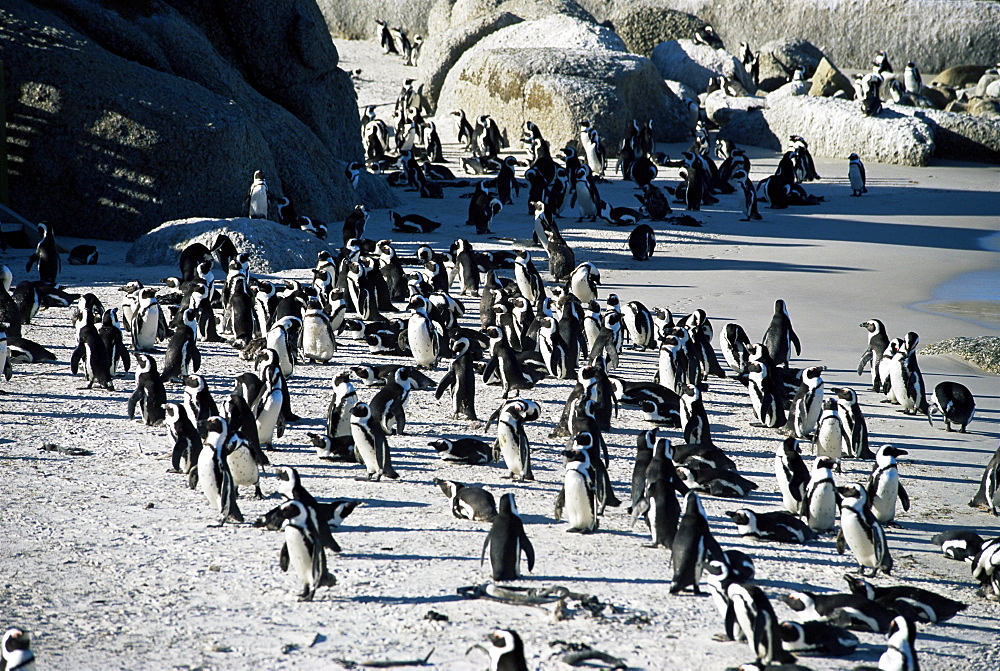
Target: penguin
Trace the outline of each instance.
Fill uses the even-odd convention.
[[[237,491],[227,459],[227,449],[232,446],[231,441],[227,441],[228,427],[225,418],[217,416],[211,418],[206,422],[207,438],[199,456],[197,467],[199,486],[212,508],[221,514],[220,526],[230,519],[241,524],[244,519],[237,503]]]
[[[70,364],[72,372],[75,376],[82,362],[84,375],[88,381],[87,390],[96,384],[110,391],[114,391],[111,369],[111,363],[105,345],[95,325],[93,312],[88,309],[77,314],[75,324],[77,331],[78,343],[71,356]],[[6,375],[9,358],[3,362],[5,370],[0,370]]]
[[[165,418],[165,406],[167,398],[162,379],[158,374],[155,360],[148,354],[136,353],[137,367],[135,375],[136,387],[128,402],[128,418],[133,420],[137,404],[143,421],[147,426],[157,426],[162,424]]]
[[[910,331],[904,336],[902,348],[893,355],[893,365],[890,369],[890,379],[894,395],[902,406],[902,411],[906,414],[924,414],[927,418],[929,423],[933,424],[929,405],[926,398],[926,390],[921,372],[917,361],[916,350],[920,337],[914,332]]]
[[[446,462],[479,465],[493,462],[492,453],[492,447],[487,443],[478,439],[470,438],[455,439],[441,438],[428,444],[437,451],[439,457]]]
[[[568,291],[579,299],[580,303],[587,304],[592,300],[597,299],[597,288],[601,282],[601,278],[600,271],[591,262],[583,262],[576,267],[571,274],[567,286]]]
[[[406,420],[405,409],[408,403],[412,386],[408,368],[401,367],[395,370],[393,379],[389,381],[378,391],[369,404],[371,412],[373,416],[387,435],[403,435],[405,431]]]
[[[264,219],[268,218],[268,211],[269,197],[267,184],[262,170],[256,170],[253,176],[253,181],[251,185],[246,198],[246,202],[248,209],[248,217],[252,219],[260,218]]]
[[[483,381],[489,381],[495,374],[499,379],[504,389],[503,399],[507,400],[512,390],[518,393],[522,390],[533,388],[534,384],[522,367],[521,363],[502,330],[495,326],[490,326],[485,331],[490,340],[492,353],[482,372]]]
[[[923,87],[922,78],[918,68],[914,62],[911,61],[906,64],[904,71],[904,82],[905,92],[918,95],[922,93]]]
[[[12,363],[57,363],[56,354],[32,341],[25,338],[12,337],[6,340],[6,332],[0,325],[0,331],[4,334],[7,344],[7,357],[6,364],[8,368]],[[0,361],[0,369],[4,369],[4,363]]]
[[[741,535],[753,537],[765,541],[772,541],[784,543],[803,544],[815,539],[816,535],[806,524],[793,515],[784,511],[778,511],[762,513],[745,508],[724,513],[732,519]]]
[[[799,339],[792,326],[785,302],[781,299],[776,299],[774,307],[774,313],[762,341],[774,365],[788,367],[792,347],[794,347],[796,356],[802,354]]]
[[[882,354],[878,364],[879,370],[878,372],[882,387],[876,391],[885,394],[885,398],[880,402],[887,403],[900,404],[893,391],[891,381],[892,371],[897,365],[901,365],[901,359],[895,359],[895,355],[902,347],[904,342],[902,338],[894,338],[889,341],[888,346]]]
[[[323,309],[319,299],[311,298],[307,304],[302,321],[302,355],[308,361],[326,364],[333,358],[337,350],[336,332],[330,317]]]
[[[284,520],[282,525],[284,540],[279,556],[279,566],[283,572],[287,572],[290,567],[294,568],[303,588],[298,595],[299,601],[312,601],[318,588],[322,586],[331,587],[336,585],[336,578],[328,572],[324,547],[320,538],[320,532],[304,504],[297,499],[290,499],[282,504],[279,509]]]
[[[58,251],[58,246],[51,226],[42,222],[37,227],[40,239],[36,246],[35,252],[30,256],[26,264],[25,271],[29,273],[37,262],[40,281],[46,284],[54,285],[57,283],[58,275],[61,270],[61,258]]]
[[[628,245],[634,260],[641,261],[645,261],[652,257],[656,244],[654,230],[647,224],[639,224],[628,237]]]
[[[737,190],[737,196],[739,200],[744,217],[741,221],[758,221],[762,220],[759,210],[757,194],[753,184],[745,171],[734,171],[728,182]]]
[[[869,446],[867,423],[859,402],[857,394],[854,390],[846,387],[832,387],[828,390],[833,393],[839,406],[839,413],[844,426],[843,445],[851,458],[869,460],[875,457]]]
[[[805,620],[826,620],[855,631],[869,631],[875,633],[887,633],[895,613],[884,606],[865,597],[846,593],[820,594],[802,590],[781,596],[780,600],[796,612]]]
[[[824,398],[820,415],[817,421],[815,436],[815,448],[817,456],[830,458],[839,473],[841,468],[839,464],[844,452],[850,452],[844,449],[845,443],[849,448],[850,432],[840,414],[840,406],[836,398]]]
[[[173,448],[171,454],[172,471],[178,473],[189,474],[196,469],[199,455],[202,448],[202,444],[199,433],[182,404],[176,403],[168,403],[164,405],[165,413],[165,418],[164,422],[168,427],[170,437],[173,442]]]
[[[513,493],[507,493],[500,497],[498,512],[492,522],[491,528],[484,542],[481,555],[481,566],[485,558],[487,547],[489,550],[492,579],[498,581],[516,580],[521,576],[520,558],[523,551],[527,562],[528,571],[532,571],[535,563],[535,554],[534,549],[526,534],[515,503]]]
[[[867,193],[866,182],[866,174],[864,165],[859,157],[856,153],[851,153],[849,157],[849,162],[848,177],[853,197],[860,197],[863,193]]]
[[[490,656],[490,671],[528,671],[523,643],[519,635],[512,629],[497,629],[486,638],[491,646],[487,651]]]
[[[351,409],[351,429],[356,452],[366,468],[368,480],[380,481],[383,475],[391,479],[399,479],[398,473],[392,468],[389,447],[385,434],[377,421],[373,421],[373,415],[369,405],[359,402]]]
[[[199,426],[210,417],[219,414],[217,405],[208,388],[205,378],[200,375],[188,375],[183,377],[184,391],[184,397],[183,406],[187,415],[195,425]]]
[[[892,608],[899,602],[910,606],[919,621],[934,624],[940,623],[948,620],[967,608],[967,604],[961,602],[922,588],[905,585],[882,587],[875,586],[863,578],[847,574],[844,577],[852,594],[872,600]]]
[[[915,641],[917,633],[916,624],[901,614],[893,618],[887,633],[887,650],[880,656],[878,668],[893,671],[919,671]]]
[[[259,441],[262,448],[271,449],[275,437],[283,437],[285,428],[284,406],[287,395],[287,391],[279,367],[275,365],[267,368],[263,376],[263,387],[257,397],[252,403],[251,407],[255,415]]]
[[[879,363],[883,354],[889,346],[889,339],[884,324],[879,319],[869,319],[859,325],[868,331],[868,342],[867,347],[861,358],[858,367],[858,376],[862,375],[865,366],[870,364],[872,379],[872,391],[881,392],[883,383],[880,373]]]
[[[686,443],[706,445],[712,445],[709,418],[701,397],[701,390],[693,384],[686,384],[680,397],[681,401],[682,430]]]
[[[4,671],[35,671],[35,656],[30,647],[31,643],[30,636],[24,631],[16,627],[6,630],[0,640],[0,668]]]
[[[563,485],[556,505],[555,520],[560,520],[565,511],[568,524],[567,532],[588,533],[595,531],[598,527],[598,519],[597,500],[592,466],[588,452],[577,449],[563,452],[566,461]]]
[[[982,549],[983,539],[973,531],[965,529],[950,529],[932,536],[931,542],[941,547],[943,555],[947,558],[958,561],[972,562]]]
[[[145,352],[154,350],[156,343],[167,336],[166,319],[156,297],[156,289],[152,287],[146,287],[140,290],[139,302],[136,310],[130,319],[133,350]]]
[[[802,458],[798,440],[793,437],[788,437],[783,441],[781,450],[776,450],[775,457],[775,473],[782,496],[782,501],[786,511],[796,515],[801,514],[807,486],[811,478],[810,472]]]
[[[670,594],[677,594],[690,586],[696,595],[701,593],[699,584],[704,564],[710,559],[722,559],[722,550],[711,532],[705,512],[698,495],[692,491],[685,495],[684,512],[680,520],[671,550],[671,562],[673,566],[673,575],[670,590]]]
[[[676,537],[681,514],[679,505],[676,495],[676,486],[666,477],[658,477],[651,481],[644,482],[645,486],[640,498],[633,500],[632,515],[632,527],[640,516],[645,515],[648,527],[651,534],[651,543],[645,547],[653,548],[659,546],[667,548],[672,548]]]
[[[908,511],[910,506],[910,500],[905,488],[899,479],[896,457],[908,454],[907,451],[885,444],[876,453],[876,466],[869,477],[866,489],[872,512],[883,526],[889,526],[900,527],[895,521],[896,500],[899,499],[904,511]]]
[[[802,381],[789,410],[785,429],[792,435],[801,439],[810,439],[816,431],[823,404],[824,385],[821,375],[823,367],[815,366],[804,370],[802,374]]]
[[[714,603],[725,624],[725,633],[713,638],[720,640],[745,641],[747,638],[736,618],[736,614],[728,592],[728,587],[734,583],[747,582],[735,579],[731,572],[727,562],[713,559],[707,562],[704,568],[706,575],[706,583]]]
[[[502,456],[512,479],[535,480],[531,469],[530,448],[524,428],[524,422],[538,419],[541,410],[537,403],[526,399],[516,399],[504,402],[493,414],[487,423],[486,430],[495,420],[497,424],[497,436],[494,446],[494,457],[498,453]]]
[[[946,432],[953,431],[952,424],[959,425],[959,433],[966,433],[966,429],[974,414],[976,406],[974,396],[966,386],[954,381],[944,381],[937,384],[934,390],[934,409],[944,415]]]
[[[777,428],[785,425],[787,419],[779,381],[775,378],[780,374],[780,370],[773,366],[764,345],[758,344],[747,347],[747,389],[750,397],[752,409],[760,425],[769,428]]]
[[[163,369],[160,376],[161,382],[166,382],[177,378],[186,376],[191,372],[196,372],[200,369],[201,357],[196,343],[197,337],[197,310],[188,309],[183,312],[183,323],[175,329],[168,342]]]
[[[837,503],[837,493],[832,471],[834,460],[828,457],[819,456],[815,459],[810,479],[807,485],[804,499],[802,505],[802,516],[811,530],[821,533],[832,530],[836,526],[838,508]]]
[[[127,350],[124,344],[122,327],[118,317],[119,307],[107,309],[102,316],[102,323],[98,331],[107,351],[110,364],[111,376],[114,377],[117,373],[117,369],[119,362],[125,372],[129,372],[131,363]]]
[[[407,336],[410,350],[417,366],[421,368],[436,368],[440,357],[440,336],[437,326],[428,314],[430,303],[425,297],[417,295],[411,298],[408,307],[411,313],[407,321]]]
[[[745,498],[752,491],[757,489],[758,485],[750,481],[733,471],[726,469],[720,469],[705,465],[692,466],[677,466],[677,472],[687,487],[710,494],[714,496],[729,498]]]
[[[475,370],[473,358],[470,352],[471,343],[468,337],[457,337],[452,340],[451,348],[455,355],[447,373],[443,376],[435,391],[435,398],[440,399],[447,390],[451,389],[452,395],[452,419],[464,418],[470,421],[477,421],[475,406]]]
[[[284,317],[274,322],[265,335],[264,347],[274,351],[277,355],[279,366],[282,374],[286,379],[294,375],[294,367],[298,360],[298,351],[301,329],[301,320],[297,317]]]
[[[854,633],[847,629],[825,621],[811,620],[803,623],[788,621],[781,622],[779,626],[779,632],[784,648],[794,653],[818,654],[826,656],[844,657],[853,654],[859,644],[859,639]]]
[[[793,663],[796,657],[784,649],[777,617],[769,600],[761,588],[754,585],[733,583],[728,586],[727,591],[736,621],[746,636],[748,645],[758,661],[766,665]]]
[[[880,570],[888,575],[892,571],[893,562],[888,546],[884,529],[869,507],[867,490],[857,483],[836,488],[841,496],[840,507],[840,530],[837,537],[837,552],[843,554],[846,546],[850,548],[860,567],[860,574],[865,575],[865,568],[871,569],[872,577]]]
[[[492,522],[497,514],[495,499],[491,493],[479,487],[468,486],[458,482],[435,478],[434,481],[451,502],[451,512],[455,518],[477,521]]]
[[[629,301],[623,311],[623,318],[631,340],[633,350],[644,351],[653,346],[655,339],[655,330],[652,315],[646,306],[638,301]]]
[[[981,584],[978,593],[983,597],[994,600],[1000,599],[1000,536],[984,542],[981,549],[972,562],[972,578]]]

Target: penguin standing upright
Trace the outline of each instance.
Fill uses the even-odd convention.
[[[271,448],[275,437],[282,437],[285,429],[284,406],[287,393],[279,366],[269,366],[266,370],[263,381],[264,385],[258,396],[253,402],[252,409],[255,415],[259,439],[261,447],[267,449]]]
[[[837,551],[843,555],[846,546],[850,548],[860,567],[860,573],[865,576],[865,569],[869,568],[873,577],[880,569],[887,575],[891,572],[893,561],[888,546],[884,529],[871,510],[866,489],[857,483],[837,488],[841,496],[840,507],[840,520],[841,526],[837,539]]]
[[[294,568],[302,585],[302,589],[298,596],[300,601],[311,601],[319,587],[336,585],[336,578],[328,572],[324,546],[321,540],[321,532],[304,503],[294,498],[282,503],[279,509],[284,520],[282,525],[284,540],[279,557],[279,565],[282,571],[288,571],[289,567]]]
[[[136,353],[137,367],[135,375],[136,387],[128,402],[128,419],[133,419],[137,404],[144,423],[148,426],[156,426],[162,424],[165,418],[165,406],[167,398],[162,379],[158,374],[155,360],[148,354]]]
[[[541,410],[537,403],[526,399],[515,399],[504,402],[493,414],[487,424],[487,430],[493,421],[497,421],[497,436],[494,446],[494,451],[503,457],[511,478],[525,480],[535,480],[531,469],[530,448],[524,428],[524,422],[538,419]]]
[[[794,346],[796,356],[802,354],[799,339],[792,326],[785,302],[781,299],[776,299],[774,307],[774,313],[770,323],[764,335],[763,342],[772,361],[777,366],[788,366],[792,347]]]
[[[815,460],[810,479],[807,485],[802,507],[802,516],[812,531],[823,532],[829,531],[835,527],[837,516],[837,494],[832,472],[834,460],[828,457],[819,456]]]
[[[230,519],[236,522],[243,522],[243,516],[237,504],[237,488],[228,464],[226,450],[230,445],[226,438],[228,434],[228,427],[225,418],[217,416],[209,419],[206,423],[207,437],[198,459],[198,480],[199,486],[211,506],[221,514],[220,526]]]
[[[844,446],[849,445],[850,433],[840,413],[840,406],[836,398],[824,398],[820,415],[817,421],[815,436],[816,456],[821,457],[829,457],[835,464],[839,473],[841,469],[839,463],[845,451]]]
[[[356,390],[350,380],[350,370],[340,371],[334,378],[333,383],[334,394],[328,406],[326,414],[326,435],[332,439],[350,439],[352,434],[350,426],[351,411],[358,401]]]
[[[191,372],[196,372],[200,369],[201,357],[197,345],[197,311],[192,309],[184,310],[182,324],[175,329],[168,342],[163,368],[160,378],[163,383],[177,378],[186,376]]]
[[[512,493],[507,493],[500,497],[497,515],[494,517],[491,528],[484,542],[481,554],[481,566],[489,547],[490,563],[492,578],[496,581],[516,580],[521,576],[520,564],[522,551],[524,553],[529,571],[533,570],[535,559],[534,549],[525,532],[523,523],[519,515]]]
[[[628,245],[634,259],[638,261],[645,261],[652,257],[656,244],[654,230],[647,224],[639,224],[630,234],[628,240]]]
[[[866,173],[864,164],[856,153],[852,153],[849,157],[848,179],[852,190],[852,196],[857,197],[868,192],[866,186]]]
[[[567,532],[588,533],[598,529],[598,513],[593,468],[587,451],[575,449],[563,453],[566,458],[564,481],[556,509],[557,522],[565,511],[569,526]]]
[[[398,479],[399,475],[392,467],[389,449],[385,434],[378,422],[374,420],[370,407],[366,404],[359,402],[351,409],[351,430],[354,441],[355,451],[366,468],[368,480],[380,481],[383,475],[391,479]]]
[[[723,560],[721,548],[711,532],[704,509],[697,494],[691,490],[685,497],[684,513],[680,520],[671,550],[671,562],[673,566],[673,577],[670,589],[670,594],[677,594],[691,586],[695,594],[700,594],[699,583],[704,564],[711,558]]]
[[[182,404],[176,403],[166,403],[165,408],[166,417],[164,423],[167,424],[170,437],[173,442],[171,457],[172,471],[189,475],[193,469],[196,473],[198,459],[202,446],[200,436],[193,422]]]
[[[112,378],[116,375],[119,361],[124,371],[129,372],[131,364],[127,349],[124,344],[122,327],[118,317],[119,308],[110,308],[104,312],[99,333],[105,345],[109,360]]]
[[[440,337],[436,324],[428,315],[429,301],[422,296],[418,295],[410,299],[408,306],[411,313],[407,321],[407,336],[410,349],[417,367],[426,368],[436,368],[440,357]]]
[[[786,422],[786,416],[781,392],[776,377],[779,373],[774,368],[767,354],[766,349],[762,344],[752,344],[747,347],[746,375],[748,392],[751,402],[751,406],[760,425],[769,428],[775,428],[783,426]]]
[[[307,303],[302,322],[302,353],[305,360],[326,364],[333,358],[337,350],[336,333],[330,317],[323,309],[319,299],[313,298]]]
[[[55,285],[61,268],[61,259],[58,252],[58,247],[51,226],[43,223],[36,226],[41,237],[37,244],[35,251],[28,259],[25,270],[29,272],[37,261],[40,281],[46,284]]]
[[[78,312],[75,318],[76,323],[78,343],[71,356],[70,364],[72,372],[75,376],[82,362],[84,375],[88,382],[87,388],[90,389],[95,384],[114,392],[114,386],[112,381],[111,364],[106,348],[98,330],[94,324],[94,316],[92,310],[86,309]]]
[[[881,378],[879,362],[889,345],[889,339],[884,325],[879,319],[870,319],[861,323],[860,327],[864,328],[869,332],[867,347],[861,358],[858,367],[858,375],[862,375],[865,366],[870,364],[872,377],[872,391],[881,392],[883,382]]]
[[[880,657],[877,669],[893,671],[919,671],[915,642],[917,633],[916,623],[901,614],[895,616],[890,625],[886,636],[887,642],[887,649]]]
[[[470,352],[471,344],[470,340],[463,335],[452,340],[451,347],[455,354],[455,358],[450,365],[447,373],[443,376],[436,389],[435,396],[438,400],[450,388],[452,392],[452,406],[453,410],[452,419],[464,418],[471,421],[476,421],[477,417],[475,409],[475,371],[473,358]]]
[[[796,658],[784,649],[779,629],[779,621],[768,598],[761,588],[755,585],[734,582],[728,586],[727,593],[731,603],[734,616],[746,638],[751,651],[762,665],[782,665],[794,662]]]
[[[156,289],[152,287],[146,287],[140,290],[140,296],[138,305],[130,321],[131,325],[132,344],[134,350],[147,352],[155,349],[155,343],[167,337],[167,332],[165,315],[156,298]]]
[[[897,462],[896,457],[906,455],[907,451],[885,444],[876,453],[876,466],[869,478],[866,488],[872,511],[880,523],[885,526],[899,526],[895,521],[896,500],[899,499],[904,511],[908,511],[910,506],[910,500],[905,488],[899,479]]]
[[[248,217],[252,219],[257,218],[262,218],[266,219],[268,216],[268,204],[269,200],[267,184],[265,180],[263,171],[257,169],[253,176],[253,181],[248,192],[246,200],[248,211]]]
[[[824,384],[821,375],[823,367],[815,366],[803,370],[801,384],[792,401],[788,414],[788,420],[785,427],[791,435],[801,439],[811,439],[817,428],[818,421],[823,409]]]
[[[775,459],[775,473],[782,496],[783,505],[788,512],[797,515],[801,514],[807,486],[811,478],[809,470],[804,463],[798,441],[795,437],[788,437],[783,442],[780,450],[776,450]]]

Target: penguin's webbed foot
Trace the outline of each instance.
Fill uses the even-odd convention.
[[[899,529],[905,528],[900,524],[894,520],[886,522],[882,523],[882,526],[885,527]]]
[[[265,498],[263,494],[259,484],[258,483],[255,487],[255,491],[254,496],[256,499],[260,500]]]

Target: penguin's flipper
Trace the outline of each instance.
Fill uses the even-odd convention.
[[[128,401],[127,412],[128,419],[130,420],[134,419],[136,406],[144,398],[144,390],[142,386],[137,386],[135,390],[131,395]]]
[[[498,357],[492,356],[483,369],[482,378],[485,383],[488,380],[497,372],[498,366]]]
[[[180,472],[180,461],[185,451],[186,441],[181,437],[179,437],[174,446],[171,459],[172,467],[175,472]]]
[[[801,354],[801,348],[799,339],[797,335],[793,330],[789,329],[789,335],[790,343],[794,346],[795,350],[797,356]]]
[[[561,521],[562,514],[565,504],[565,488],[562,487],[557,495],[554,506],[554,516],[556,521]]]
[[[902,505],[904,511],[908,511],[910,507],[910,502],[909,495],[901,481],[898,485],[898,497]]]
[[[838,554],[844,554],[846,547],[846,541],[842,527],[838,532],[836,539],[836,547]]]
[[[869,363],[872,363],[873,354],[871,349],[867,349],[862,356],[857,369],[857,373],[859,376],[862,375],[865,368]]]
[[[435,392],[435,398],[440,399],[446,390],[452,387],[456,382],[456,376],[453,366],[440,381]]]
[[[289,563],[290,563],[288,550],[287,543],[283,543],[279,555],[279,566],[282,572],[287,572],[289,567]]]
[[[74,350],[70,361],[71,371],[74,376],[78,373],[79,364],[82,358],[84,351],[84,346],[81,342]]]
[[[486,551],[489,545],[490,541],[490,533],[488,533],[485,538],[484,543],[482,548],[480,566],[484,563]]]
[[[191,360],[192,368],[193,372],[197,373],[201,366],[201,356],[199,351],[196,345],[192,341],[191,346]]]
[[[646,497],[642,497],[633,505],[631,515],[631,526],[633,527],[640,516],[644,515],[649,511],[650,507],[649,501]],[[649,525],[647,519],[647,528]]]
[[[535,560],[535,552],[532,544],[524,531],[523,526],[520,531],[521,539],[521,546],[526,558],[529,571],[533,571]]]

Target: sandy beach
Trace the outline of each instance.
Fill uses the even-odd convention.
[[[429,663],[448,669],[488,669],[487,655],[469,648],[499,626],[522,634],[531,668],[561,669],[559,642],[582,643],[624,659],[632,669],[723,669],[752,659],[746,644],[713,640],[725,628],[708,596],[670,595],[670,552],[642,547],[649,535],[621,509],[608,509],[596,534],[567,534],[552,512],[562,478],[561,439],[548,437],[573,385],[548,378],[524,395],[542,405],[542,418],[527,426],[537,481],[511,484],[502,465],[449,466],[426,444],[441,436],[494,437],[476,423],[451,421],[450,403],[427,392],[413,392],[405,435],[388,438],[400,481],[358,482],[361,467],[318,460],[305,432],[321,432],[334,372],[358,362],[408,362],[369,354],[367,346],[342,337],[334,363],[299,365],[290,381],[293,410],[301,416],[269,453],[273,465],[294,465],[318,500],[348,497],[362,502],[336,535],[344,552],[327,556],[338,586],[321,589],[311,604],[296,601],[297,580],[277,567],[282,535],[245,525],[207,528],[217,520],[202,494],[168,471],[171,446],[164,427],[147,427],[125,417],[134,377],[120,374],[113,392],[90,390],[68,370],[75,337],[67,309],[41,311],[24,334],[55,351],[60,363],[17,366],[0,399],[0,487],[5,541],[0,548],[0,624],[31,630],[39,668],[338,669],[337,660],[415,660],[433,651]],[[803,347],[793,366],[826,365],[825,384],[857,389],[875,447],[888,442],[907,451],[899,470],[913,502],[888,535],[896,570],[876,584],[914,584],[966,602],[969,608],[946,624],[920,626],[917,645],[924,671],[998,669],[997,623],[1000,605],[977,596],[967,564],[946,560],[929,539],[944,528],[968,527],[987,537],[1000,535],[998,519],[967,506],[1000,436],[999,378],[952,356],[920,356],[926,387],[955,379],[976,395],[977,411],[968,434],[946,433],[942,421],[902,415],[869,390],[870,376],[855,373],[868,336],[860,322],[880,318],[893,338],[915,330],[923,345],[958,336],[1000,335],[1000,259],[993,241],[1000,230],[1000,167],[948,161],[917,168],[866,163],[869,194],[851,198],[844,158],[816,160],[822,180],[805,188],[826,200],[817,206],[762,211],[764,221],[743,223],[734,195],[693,215],[701,227],[656,223],[657,250],[651,261],[635,262],[626,248],[629,229],[578,221],[571,211],[558,223],[579,261],[591,261],[602,271],[601,302],[611,293],[683,315],[704,308],[715,326],[716,344],[725,323],[737,322],[756,340],[764,334],[777,298],[784,299]],[[843,574],[857,569],[851,555],[838,555],[831,534],[800,547],[741,538],[725,512],[740,507],[775,511],[782,505],[773,474],[773,455],[783,436],[754,426],[746,391],[736,380],[712,378],[705,396],[714,439],[759,488],[743,501],[703,496],[712,529],[724,549],[739,549],[755,558],[758,580],[783,620],[797,615],[775,598],[792,590],[845,591]],[[434,477],[481,485],[496,495],[513,492],[538,557],[519,586],[559,586],[594,596],[604,605],[589,609],[572,600],[562,620],[547,609],[465,599],[456,590],[489,581],[479,559],[488,524],[454,519]],[[367,237],[392,239],[401,256],[411,256],[419,243],[445,250],[456,237],[467,237],[479,249],[509,249],[532,234],[524,192],[497,217],[490,236],[476,236],[466,225],[466,189],[448,189],[444,200],[426,200],[400,189],[398,212],[421,214],[443,223],[432,235],[395,234],[385,210],[372,212]],[[118,288],[133,278],[154,285],[177,267],[131,267],[123,262],[129,244],[100,242],[99,266],[64,266],[59,280],[72,292],[92,291],[109,307],[120,304]],[[358,105],[390,102],[411,69],[378,57],[376,44],[337,41],[344,70],[363,67]],[[648,426],[634,409],[622,408],[608,434],[611,479],[618,498],[628,498],[636,433]],[[230,393],[233,377],[252,368],[226,343],[201,343],[204,376],[218,401]],[[861,645],[851,659],[801,657],[813,669],[843,669],[877,661],[885,646],[884,636],[860,632]],[[626,350],[615,373],[629,380],[651,380],[658,355]],[[279,503],[274,476],[263,478],[264,500],[239,499],[248,522]],[[600,193],[611,205],[636,205],[633,185],[613,176]],[[779,155],[748,146],[754,182],[774,172]],[[475,404],[482,420],[499,405],[500,388],[478,385]],[[837,483],[864,482],[872,463],[846,460]],[[30,250],[12,250],[0,256],[19,282]],[[94,455],[75,457],[38,450],[45,441],[90,450]],[[479,327],[478,300],[465,299],[464,325]],[[289,269],[276,277],[308,280],[309,269]],[[657,184],[676,184],[676,170],[661,169]],[[685,145],[660,145],[657,149],[677,156]],[[331,222],[331,247],[340,237],[340,222]],[[171,402],[181,399],[180,385],[167,386]],[[544,253],[531,251],[546,280]],[[454,139],[447,121],[440,122],[444,141]],[[361,401],[375,393],[357,384]],[[59,236],[67,249],[81,241]]]

